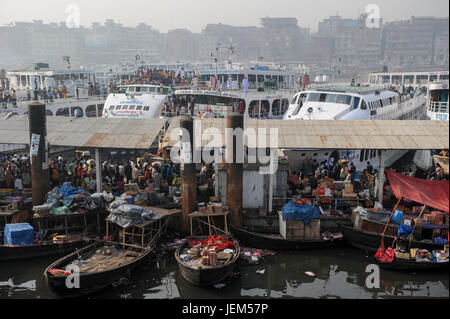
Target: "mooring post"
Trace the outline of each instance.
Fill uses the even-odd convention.
[[[29,132],[30,142],[30,158],[31,166],[32,188],[32,200],[35,207],[43,204],[47,194],[50,189],[49,170],[49,160],[47,136],[46,123],[46,105],[41,103],[33,103],[28,105]]]
[[[238,114],[234,114],[227,117],[226,148],[227,172],[226,201],[231,210],[231,224],[237,227],[243,227],[243,216],[242,212],[243,206],[243,158],[238,155],[244,153],[244,139],[243,134],[238,133],[239,129],[243,132],[244,126],[244,119],[242,115]]]
[[[96,183],[97,193],[101,193],[102,191],[102,173],[100,161],[100,153],[99,148],[95,148],[95,154],[96,172]]]
[[[385,150],[380,150],[380,155],[379,174],[378,194],[378,200],[379,204],[383,205],[384,186],[385,178],[385,171],[384,173],[385,167]]]
[[[186,233],[190,232],[190,223],[189,214],[195,211],[197,196],[197,185],[196,168],[193,159],[193,153],[194,149],[193,144],[194,138],[193,133],[193,119],[185,115],[180,121],[181,137],[180,161],[181,175],[182,210],[182,231]]]

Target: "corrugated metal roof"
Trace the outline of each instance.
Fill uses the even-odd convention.
[[[87,147],[98,148],[146,149],[148,149],[154,141],[167,120],[161,119],[127,119],[77,118],[73,119],[65,117],[47,117],[47,134],[50,145],[59,146]],[[0,120],[0,144],[29,144],[29,129],[27,116],[16,116],[7,120]]]
[[[304,121],[298,120],[294,121],[272,120],[244,120],[244,130],[251,128],[257,132],[261,128],[266,129],[266,141],[269,141],[270,128],[278,128],[278,147],[285,149],[337,149],[344,150],[367,149],[399,150],[449,149],[449,121],[316,121]],[[211,143],[212,138],[207,136],[202,142],[203,147],[207,145],[215,147],[224,147],[226,119],[200,119],[202,132],[211,127],[217,128],[223,135],[220,143]],[[174,130],[179,128],[179,118],[174,118],[168,130],[169,137]],[[173,146],[178,140],[170,139],[168,145]],[[179,130],[176,130],[174,137],[177,137]]]

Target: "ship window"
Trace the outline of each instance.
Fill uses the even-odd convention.
[[[259,117],[259,101],[252,101],[249,106],[248,109],[248,113],[251,118],[255,118]]]
[[[296,95],[292,98],[291,103],[292,104],[296,104],[296,103],[298,96],[299,95]]]
[[[46,110],[46,115],[49,116],[53,116],[53,112],[50,110]],[[29,112],[24,113],[26,114]]]
[[[149,111],[150,107],[148,106],[144,106],[144,111]]]
[[[361,110],[367,110],[367,105],[365,101],[363,100],[361,104]]]
[[[272,104],[272,115],[276,116],[280,114],[280,100],[278,99],[276,100],[274,100]]]
[[[135,87],[129,87],[128,90],[130,92],[135,92]]]
[[[122,110],[127,110],[129,106],[128,105],[124,105],[122,108]]]
[[[360,103],[360,98],[358,97],[354,97],[353,102],[353,110],[359,109],[358,108]]]
[[[136,92],[141,92],[142,87],[141,89],[141,87],[137,87],[135,88]]]
[[[98,104],[97,107],[97,117],[102,117],[104,106],[104,104]]]
[[[135,105],[131,105],[129,108],[129,110],[134,110],[136,106]]]
[[[140,105],[136,107],[136,110],[139,110],[137,111],[142,110],[143,107]]]
[[[89,117],[97,117],[97,114],[96,105],[88,105],[86,108],[86,116]],[[114,106],[112,106],[111,105],[110,110],[114,110]]]
[[[112,106],[108,109],[110,110],[114,110],[115,108],[115,106]]]
[[[74,117],[77,109],[78,110],[81,112],[81,118],[84,114],[84,113],[81,107],[72,107],[71,110],[71,116]]]
[[[298,114],[302,107],[305,100],[305,94],[301,94],[298,100],[298,103],[292,115],[294,116],[298,115]]]
[[[289,107],[289,103],[288,99],[282,99],[281,115],[284,115],[288,109]]]
[[[59,108],[56,112],[56,116],[69,116],[69,108],[67,107],[65,108]]]
[[[262,102],[261,100],[261,117],[264,118],[268,117],[270,109],[270,105],[268,101],[267,100],[263,100]]]
[[[141,89],[140,87],[141,92],[146,92],[144,93],[148,92],[148,88],[146,87],[142,87]]]

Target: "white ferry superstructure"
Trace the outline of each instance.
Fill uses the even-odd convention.
[[[292,99],[288,110],[284,116],[284,120],[417,120],[424,119],[425,111],[425,96],[418,90],[409,95],[401,95],[395,92],[388,90],[383,87],[363,86],[328,86],[324,87],[312,88],[296,94]],[[368,161],[375,168],[379,168],[379,153],[375,150],[342,151],[336,150],[329,151],[317,150],[307,151],[285,151],[289,158],[290,165],[298,169],[306,158],[310,157],[318,162],[328,161],[332,156],[336,160],[345,158],[354,163],[357,169],[361,171],[366,168]],[[407,151],[387,151],[385,164],[388,168],[404,155]]]

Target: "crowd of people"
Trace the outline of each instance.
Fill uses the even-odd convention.
[[[28,157],[15,154],[13,157],[1,156],[0,169],[0,188],[15,189],[16,194],[21,194],[24,188],[28,188],[31,187],[31,165]]]
[[[310,157],[307,157],[299,171],[294,171],[288,178],[288,183],[291,193],[294,194],[307,190],[313,190],[317,188],[321,179],[330,178],[336,181],[346,181],[353,184],[355,188],[355,192],[358,192],[364,189],[373,189],[375,182],[378,177],[378,171],[374,169],[370,162],[367,162],[366,168],[362,172],[358,172],[354,164],[344,160],[342,161],[336,161],[332,156],[328,161],[318,162]]]
[[[179,166],[172,164],[162,163],[155,161],[146,160],[142,158],[138,158],[137,162],[131,161],[114,161],[109,159],[101,163],[102,177],[102,185],[106,185],[111,192],[120,194],[124,193],[126,184],[137,184],[140,189],[146,189],[151,183],[155,190],[160,189],[163,182],[171,186],[180,186],[181,180]],[[86,156],[68,162],[60,156],[50,162],[50,179],[51,187],[58,187],[62,185],[66,182],[70,182],[74,187],[78,187],[95,194],[97,185],[96,176],[96,165],[95,161]]]
[[[189,85],[193,84],[192,81],[197,78],[194,72],[189,71],[185,71],[183,68],[178,71],[174,71],[159,69],[158,71],[155,67],[153,70],[148,68],[140,68],[135,75],[136,79],[136,83],[141,84],[153,84],[167,86],[178,86]]]

